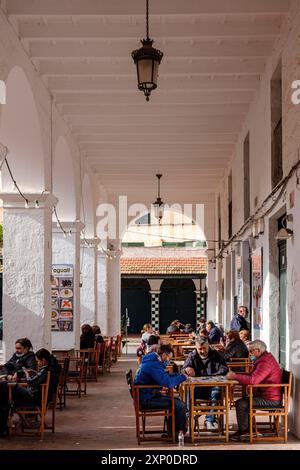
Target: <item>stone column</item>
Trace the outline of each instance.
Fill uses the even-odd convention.
[[[106,255],[102,251],[98,251],[97,256],[97,307],[96,322],[100,327],[103,335],[108,335],[109,326],[108,311],[108,300],[107,277],[107,267],[108,259]]]
[[[81,222],[78,221],[74,222],[63,222],[62,225],[67,234],[66,238],[60,229],[54,223],[52,226],[53,237],[52,246],[52,264],[68,264],[73,265],[74,269],[73,306],[73,331],[67,332],[62,332],[52,331],[52,343],[53,349],[67,350],[70,349],[79,348],[80,328],[80,235],[84,226]]]
[[[110,244],[114,251],[112,251],[113,255],[108,258],[107,265],[107,275],[108,297],[108,332],[110,336],[114,336],[120,334],[121,330],[121,281],[120,258],[120,253],[117,252],[119,246],[118,241]]]
[[[160,289],[163,280],[161,279],[148,279],[149,284],[151,289],[150,291],[151,297],[151,323],[152,327],[156,330],[159,330],[160,323],[159,310],[159,297],[161,292]]]
[[[150,291],[151,297],[151,324],[155,331],[158,331],[159,329],[159,300],[160,292],[162,291]]]
[[[51,287],[51,237],[52,209],[57,200],[50,193],[25,195],[29,202],[29,209],[24,208],[24,200],[17,194],[1,193],[0,197],[3,201],[4,212],[3,235],[3,267],[4,271],[3,282],[3,304],[4,338],[3,345],[5,361],[14,351],[15,340],[21,337],[27,337],[31,340],[35,351],[43,347],[51,350],[51,303],[50,299]],[[34,200],[39,200],[39,208],[35,208]]]
[[[80,307],[80,323],[82,324],[86,323],[92,325],[96,324],[97,318],[96,312],[97,308],[97,264],[98,238],[81,240],[81,284]]]

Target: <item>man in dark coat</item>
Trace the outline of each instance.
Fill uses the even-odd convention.
[[[208,321],[207,324],[206,328],[208,332],[208,337],[210,344],[216,344],[220,343],[220,342],[223,337],[222,331],[215,325],[213,321]]]
[[[238,313],[234,315],[234,316],[232,320],[231,319],[230,330],[240,331],[244,329],[247,330],[249,329],[249,326],[246,320],[246,317],[248,313],[248,310],[246,306],[240,306],[238,310]]]
[[[228,368],[224,360],[218,352],[210,348],[208,340],[202,337],[196,337],[196,350],[190,353],[185,362],[181,371],[191,377],[196,376],[207,376],[226,375],[228,371]],[[195,387],[195,399],[209,399],[212,403],[221,399],[221,392],[219,387]],[[215,415],[211,414],[206,416],[205,423],[207,429],[212,431],[216,429],[217,425]]]

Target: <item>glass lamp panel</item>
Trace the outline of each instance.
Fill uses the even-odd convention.
[[[148,59],[140,59],[138,63],[138,67],[139,71],[138,75],[139,81],[140,84],[147,83],[151,83],[152,81],[152,65],[153,61]]]

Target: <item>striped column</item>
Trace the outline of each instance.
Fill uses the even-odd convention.
[[[196,315],[197,325],[199,322],[200,318],[202,315],[202,297],[200,289],[195,291],[196,297]]]
[[[159,299],[160,291],[150,291],[151,295],[151,324],[154,330],[159,330]]]

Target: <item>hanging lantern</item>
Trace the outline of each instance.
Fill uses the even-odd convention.
[[[158,195],[156,201],[152,204],[154,211],[154,215],[157,220],[158,220],[159,224],[160,224],[164,214],[164,207],[165,205],[160,196],[160,181],[162,177],[162,174],[157,174],[156,176],[158,179]]]
[[[137,68],[138,90],[143,91],[146,97],[146,101],[149,101],[149,98],[152,91],[157,88],[158,71],[161,61],[163,57],[163,53],[159,50],[155,49],[152,45],[153,41],[149,36],[149,11],[148,0],[146,0],[146,39],[141,40],[142,44],[141,48],[132,52],[132,57]]]

